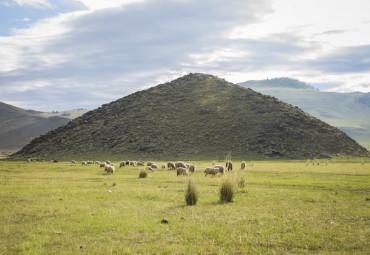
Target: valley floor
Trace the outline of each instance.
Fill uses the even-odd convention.
[[[200,193],[198,204],[187,207],[184,197],[188,177],[182,176],[177,177],[175,171],[157,169],[146,178],[139,178],[140,167],[120,167],[115,161],[116,173],[108,175],[97,165],[83,165],[60,162],[56,164],[0,161],[0,254],[221,254],[282,254],[291,253],[368,254],[370,247],[370,162],[333,162],[329,161],[289,162],[247,162],[246,171],[239,170],[239,162],[234,162],[234,170],[226,175],[237,183],[244,178],[245,187],[236,187],[233,202],[220,204],[219,187],[222,177],[204,177],[203,169],[213,164],[209,161],[193,162],[197,167],[195,174],[190,177],[196,184]]]

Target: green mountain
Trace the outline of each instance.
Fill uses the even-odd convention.
[[[272,96],[292,105],[298,107],[309,114],[334,126],[345,132],[362,145],[367,148],[370,146],[370,93],[360,93],[362,92],[349,93],[319,92],[311,86],[305,83],[293,79],[285,78],[277,78],[268,80],[254,81],[249,81],[238,84],[244,87],[250,88],[263,94]]]
[[[131,158],[192,159],[209,159],[222,158],[231,151],[234,158],[302,158],[325,157],[329,155],[369,156],[367,150],[339,130],[309,115],[297,108],[273,98],[225,81],[214,76],[202,74],[190,74],[170,82],[137,92],[93,110],[46,134],[35,139],[13,156],[18,157],[26,157],[35,156],[56,158],[66,156],[110,155],[123,159]]]
[[[31,141],[34,138],[69,122],[69,119],[57,117],[46,118],[32,112],[0,102],[0,150],[15,150],[21,148]]]

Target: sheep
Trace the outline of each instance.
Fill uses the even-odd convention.
[[[119,166],[120,168],[125,166],[125,161],[121,161]]]
[[[186,168],[189,169],[190,165],[190,164],[185,163]]]
[[[175,170],[177,170],[177,176],[181,175],[185,175],[188,176],[189,174],[189,173],[188,169],[181,167],[179,167]]]
[[[151,166],[153,168],[158,168],[158,166],[157,165],[153,163]]]
[[[106,164],[110,164],[112,163],[108,160],[106,160]]]
[[[53,159],[49,162],[52,163],[58,163],[58,161],[54,159]],[[35,162],[35,161],[34,160],[34,162]]]
[[[146,169],[147,170],[153,172],[154,172],[154,171],[151,166],[147,166]]]
[[[172,170],[176,169],[175,163],[173,162],[167,162],[167,166],[168,170]]]
[[[246,164],[243,160],[241,163],[241,170],[244,170],[246,168]]]
[[[193,174],[195,171],[195,167],[196,169],[195,164],[194,166],[193,164],[189,166],[189,173]]]
[[[130,161],[127,160],[126,163],[127,167],[130,163]]]
[[[155,163],[150,161],[148,163],[147,161],[147,166],[150,166]]]
[[[31,161],[31,159],[29,157],[26,162],[26,163],[30,163]]]
[[[138,163],[137,161],[137,166],[144,166],[145,165],[143,161],[139,161]]]
[[[233,165],[231,161],[227,161],[226,163],[226,167],[228,171],[232,171],[233,169]]]
[[[88,162],[87,160],[87,164],[94,164],[94,162],[89,160]]]
[[[220,173],[223,174],[225,173],[225,169],[224,166],[220,165],[215,165],[214,168],[218,168]]]
[[[96,164],[100,165],[102,163],[99,161],[95,161],[94,164]]]
[[[106,165],[105,167],[105,171],[108,173],[114,173],[115,169],[116,168],[112,165]]]
[[[83,164],[81,165],[87,165],[87,162],[85,161],[80,162]]]
[[[206,177],[208,174],[212,174],[214,177],[219,171],[219,169],[214,167],[206,167],[204,171]]]
[[[180,167],[187,168],[184,162],[180,161],[179,161],[175,162],[175,164],[176,168]]]
[[[129,164],[131,166],[135,166],[136,165],[136,161],[130,161]]]
[[[74,160],[71,161],[72,164],[76,164],[76,161]]]
[[[166,168],[166,165],[164,164],[162,164],[161,168]]]
[[[106,163],[102,163],[101,162],[100,167],[105,167],[106,165]]]

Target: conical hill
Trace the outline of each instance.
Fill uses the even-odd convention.
[[[228,152],[232,151],[233,158],[309,158],[333,155],[368,156],[368,151],[339,130],[303,112],[299,109],[276,99],[230,83],[211,75],[199,74],[190,74],[170,82],[137,92],[89,112],[59,128],[35,139],[15,155],[20,156],[59,157],[64,155],[111,154],[123,159],[130,157],[142,158],[181,159],[196,159],[223,158]]]

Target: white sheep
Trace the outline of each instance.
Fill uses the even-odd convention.
[[[106,165],[106,163],[102,163],[101,162],[100,167],[105,167]]]
[[[242,161],[241,164],[241,170],[244,170],[246,167],[246,162]]]
[[[125,166],[126,165],[125,161],[121,161],[119,166],[120,168]]]
[[[151,166],[153,168],[158,168],[158,166],[157,165],[153,163]]]
[[[106,160],[106,164],[110,164],[112,163],[108,160]]]
[[[147,170],[153,172],[154,172],[154,171],[151,166],[147,166],[146,169]]]
[[[180,167],[187,168],[185,163],[181,161],[179,161],[175,162],[175,164],[176,168]]]
[[[72,164],[76,164],[76,161],[74,160],[71,161]]]
[[[168,170],[172,170],[176,169],[175,163],[173,162],[167,162],[167,166]]]
[[[220,173],[223,174],[225,173],[225,167],[221,165],[215,165],[214,168],[218,168]]]
[[[189,174],[189,173],[188,169],[187,169],[183,167],[178,167],[177,170],[177,176],[181,175],[185,175],[188,176]]]
[[[108,173],[114,173],[115,169],[116,168],[112,165],[106,165],[105,167],[105,171]]]
[[[137,164],[137,166],[144,166],[144,162],[142,161],[138,161]]]
[[[83,164],[81,165],[87,165],[87,162],[85,161],[80,162]]]
[[[219,168],[213,167],[206,167],[204,171],[206,177],[208,174],[212,174],[214,176],[219,172]]]
[[[150,166],[155,163],[150,161],[148,163],[147,161],[147,166]]]
[[[130,161],[129,164],[131,166],[135,166],[137,162],[135,161]]]
[[[100,165],[102,163],[99,161],[95,161],[94,164],[96,164]]]
[[[166,168],[166,165],[164,164],[162,164],[161,168]]]
[[[196,166],[192,164],[192,165],[189,166],[189,173],[193,174],[195,172]]]

